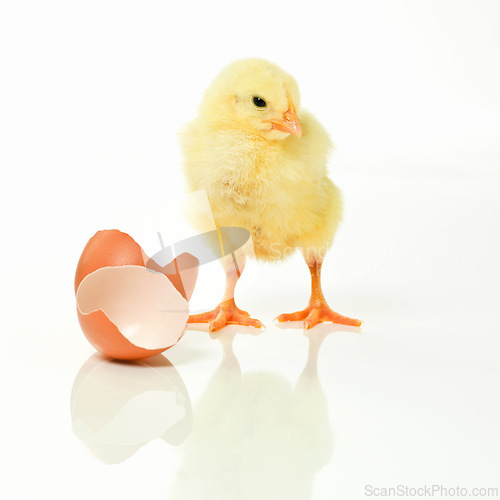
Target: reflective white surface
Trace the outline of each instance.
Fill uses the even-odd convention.
[[[496,318],[499,243],[494,224],[499,205],[496,184],[467,180],[402,180],[345,178],[345,189],[363,200],[363,209],[352,204],[342,235],[325,264],[325,294],[339,311],[360,316],[365,322],[361,329],[324,324],[306,333],[298,324],[274,325],[271,319],[280,312],[301,306],[307,298],[308,270],[298,257],[278,267],[249,263],[237,297],[240,304],[267,323],[265,332],[234,326],[215,334],[192,330],[162,356],[136,364],[110,362],[95,354],[78,329],[71,290],[49,289],[61,300],[56,309],[49,294],[34,304],[30,314],[12,317],[3,339],[7,350],[1,366],[3,398],[3,468],[10,471],[0,486],[4,498],[137,498],[207,499],[238,498],[300,499],[363,498],[365,485],[388,487],[400,484],[417,487],[427,484],[469,487],[498,486],[500,405],[498,400],[500,339]],[[207,266],[193,298],[194,307],[214,305],[209,290],[222,288],[224,279],[221,268]],[[385,225],[376,229],[364,218],[376,215]],[[374,190],[385,202],[375,203]],[[417,202],[425,195],[425,207]]]
[[[499,307],[500,119],[499,14],[497,1],[467,2],[437,1],[258,2],[252,5],[221,1],[197,3],[49,2],[5,2],[0,15],[1,67],[9,77],[0,79],[3,100],[0,115],[2,181],[0,359],[0,499],[197,499],[350,500],[365,499],[365,486],[383,487],[432,485],[500,488],[500,346]],[[76,318],[73,279],[78,258],[87,240],[100,228],[128,229],[140,244],[147,222],[165,236],[165,244],[188,234],[176,211],[155,212],[156,202],[171,202],[184,189],[175,132],[190,119],[209,80],[230,60],[251,55],[269,57],[294,74],[301,86],[303,103],[327,126],[337,147],[331,162],[332,177],[345,194],[345,218],[323,268],[324,292],[332,307],[340,313],[365,320],[361,330],[325,325],[306,333],[297,325],[283,329],[272,323],[274,316],[305,306],[309,290],[309,272],[299,256],[274,266],[249,261],[235,295],[238,305],[268,326],[261,334],[236,326],[214,335],[192,329],[162,357],[131,365],[103,360],[84,338]],[[203,266],[190,306],[193,312],[213,307],[224,290],[224,276],[217,262]]]
[[[90,357],[80,370],[74,382],[71,398],[71,414],[74,434],[82,441],[96,458],[104,463],[121,463],[130,457],[140,448],[156,438],[175,443],[181,442],[190,434],[192,426],[192,415],[190,398],[180,376],[173,366],[165,357],[161,356],[135,363],[128,363],[109,360],[97,353]]]

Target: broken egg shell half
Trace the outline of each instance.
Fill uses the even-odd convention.
[[[198,272],[198,260],[190,254],[183,253],[163,268],[147,257],[140,246],[128,235],[117,230],[104,230],[97,233],[88,241],[78,264],[75,277],[75,286],[78,318],[82,329],[89,342],[101,353],[114,359],[127,360],[144,359],[160,353],[176,344],[184,333],[189,315],[188,300],[192,295]]]

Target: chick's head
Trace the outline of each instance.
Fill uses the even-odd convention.
[[[300,98],[298,86],[294,78],[276,65],[265,60],[257,59],[247,59],[234,62],[228,66],[219,74],[206,92],[201,111],[204,117],[212,123],[221,127],[239,129],[259,135],[269,140],[282,140],[290,135],[301,136],[301,129],[297,114],[300,104]]]

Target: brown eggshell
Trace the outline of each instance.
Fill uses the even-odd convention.
[[[82,314],[78,309],[78,319],[83,332],[90,343],[100,352],[106,356],[114,359],[127,360],[136,360],[148,358],[165,351],[171,346],[154,350],[141,348],[133,344],[122,335],[118,329],[107,317],[103,312],[99,310],[87,315]]]
[[[197,258],[190,254],[185,252],[180,255],[167,265],[162,267],[153,260],[146,257],[146,267],[166,275],[175,287],[187,301],[189,301],[194,291],[194,287],[197,279],[199,262]]]
[[[101,230],[96,233],[87,243],[82,253],[78,263],[75,275],[75,294],[82,280],[89,274],[103,267],[129,265],[145,266],[144,252],[134,239],[127,234],[117,230]]]
[[[187,301],[192,294],[198,271],[198,260],[185,252],[163,268],[147,257],[140,246],[128,235],[117,230],[98,231],[89,241],[83,251],[75,275],[75,284],[78,317],[82,330],[91,344],[102,353],[112,358],[127,360],[142,359],[161,353],[176,343],[183,335],[188,314]],[[113,310],[111,316],[105,312],[105,308]],[[158,299],[165,300],[159,305],[154,303]],[[130,313],[137,314],[137,319],[131,318]],[[156,319],[152,322],[151,318],[156,314]],[[153,302],[152,309],[148,303]]]
[[[159,266],[156,262],[148,257],[134,239],[126,233],[115,229],[98,231],[86,244],[78,263],[75,275],[75,294],[82,280],[89,274],[103,267],[130,265],[144,266],[148,268],[165,274],[180,293],[189,301],[192,295],[197,278],[199,262],[197,258],[186,252],[181,254],[164,267]]]

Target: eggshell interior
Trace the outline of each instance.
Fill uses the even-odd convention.
[[[113,323],[128,341],[138,347],[146,349],[158,349],[170,347],[176,343],[184,332],[189,314],[188,304],[166,276],[141,266],[127,265],[116,267],[103,267],[87,275],[81,282],[76,295],[77,307],[84,316],[99,310]]]

